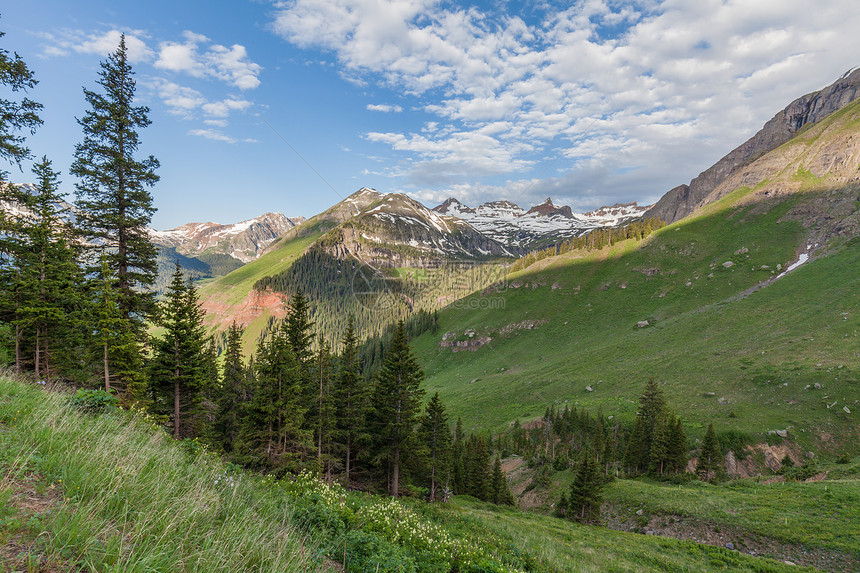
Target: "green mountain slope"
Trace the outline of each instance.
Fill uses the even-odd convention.
[[[860,242],[857,238],[860,213],[857,141],[860,106],[855,103],[803,131],[799,136],[747,166],[743,174],[717,189],[716,200],[694,215],[661,229],[641,244],[621,243],[597,253],[572,253],[544,260],[510,277],[495,292],[478,294],[439,314],[439,335],[427,334],[414,341],[432,392],[436,390],[466,426],[498,428],[515,419],[540,416],[548,404],[572,403],[631,419],[642,384],[653,375],[665,389],[669,401],[691,424],[694,437],[712,419],[719,429],[733,429],[759,435],[769,430],[784,429],[801,444],[825,448],[857,437],[860,379]],[[786,266],[809,257],[809,262],[774,281]]]
[[[319,333],[336,346],[345,331],[348,318],[352,315],[357,330],[364,336],[378,334],[392,322],[407,318],[421,310],[432,311],[496,280],[501,276],[497,266],[485,263],[513,257],[501,244],[480,234],[465,222],[438,214],[402,194],[383,195],[369,189],[361,189],[343,201],[285,234],[259,259],[203,287],[200,293],[209,323],[214,330],[223,330],[234,319],[245,327],[246,350],[272,320],[282,318],[290,296],[300,290],[309,298],[311,320]]]

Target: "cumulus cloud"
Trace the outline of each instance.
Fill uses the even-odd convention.
[[[235,97],[229,97],[219,100],[210,100],[197,90],[162,78],[154,78],[150,82],[158,95],[167,107],[170,113],[190,120],[202,114],[209,125],[226,126],[226,118],[233,112],[246,110],[252,106],[252,101]]]
[[[224,142],[233,144],[237,142],[237,140],[217,130],[211,129],[192,129],[187,133],[190,135],[203,137],[210,140]]]
[[[587,0],[562,9],[539,3],[526,15],[505,14],[503,4],[466,8],[435,0],[292,0],[277,7],[271,29],[296,46],[331,51],[345,77],[397,89],[435,119],[399,132],[365,134],[367,140],[388,147],[397,159],[388,172],[416,194],[435,195],[456,190],[476,197],[501,192],[526,194],[525,203],[552,190],[576,205],[593,208],[597,200],[653,200],[666,190],[693,177],[756,131],[760,125],[794,98],[828,84],[854,64],[860,49],[860,15],[850,0],[825,0],[812,11],[801,0],[764,0],[753,2],[681,2],[653,0]],[[520,174],[510,182],[487,183],[488,178]]]
[[[88,33],[80,30],[64,30],[55,34],[47,33],[39,34],[46,42],[42,55],[46,57],[65,56],[71,53],[92,54],[104,57],[116,51],[123,33],[124,32],[128,58],[131,63],[138,63],[151,60],[155,53],[146,43],[146,34],[138,30],[126,30],[113,29],[105,32]]]
[[[372,111],[377,111],[387,113],[399,113],[403,111],[402,107],[398,105],[380,104],[368,104],[366,107],[367,110]]]
[[[211,44],[203,51],[199,45],[210,42],[207,37],[190,31],[184,31],[184,42],[164,41],[159,45],[158,58],[154,64],[158,68],[179,73],[185,73],[198,78],[211,77],[225,82],[241,90],[253,89],[260,85],[259,75],[262,70],[260,65],[250,60],[245,47],[236,43],[229,47],[218,44]]]

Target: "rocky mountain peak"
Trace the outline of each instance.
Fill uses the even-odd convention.
[[[819,91],[805,95],[795,100],[765,124],[754,136],[732,151],[711,167],[701,173],[688,184],[682,184],[669,191],[648,211],[647,216],[658,217],[669,223],[689,215],[702,205],[702,201],[724,181],[752,161],[786,142],[805,126],[816,122],[860,98],[860,68],[848,71],[834,83]]]
[[[570,206],[565,206],[557,207],[553,202],[551,198],[548,196],[544,202],[531,208],[525,215],[535,215],[535,214],[547,217],[558,216],[569,218],[574,218]]]
[[[179,253],[188,256],[196,256],[204,253],[225,254],[244,262],[248,262],[255,259],[277,238],[288,230],[304,222],[303,216],[290,218],[278,212],[269,212],[257,217],[236,223],[224,225],[212,222],[190,223],[165,231],[150,230],[150,239],[157,245],[176,248]]]

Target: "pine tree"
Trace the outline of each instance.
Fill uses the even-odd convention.
[[[312,434],[306,427],[307,404],[303,400],[301,367],[296,359],[288,340],[286,329],[282,324],[268,339],[260,340],[254,361],[254,374],[252,382],[250,399],[245,406],[237,451],[233,459],[252,467],[273,469],[278,473],[301,470],[307,467],[305,461],[312,448]]]
[[[658,418],[655,422],[654,429],[650,451],[650,471],[653,475],[662,476],[667,469],[669,461],[669,420],[665,412],[661,412]]]
[[[687,438],[684,430],[682,421],[680,417],[676,417],[670,427],[668,441],[669,469],[674,473],[682,473],[686,472],[687,464]]]
[[[221,383],[215,396],[215,400],[217,407],[213,432],[214,440],[224,452],[229,453],[233,451],[240,423],[241,407],[246,398],[247,382],[242,353],[242,330],[234,320],[227,332],[227,338]]]
[[[590,450],[584,449],[575,468],[575,476],[571,485],[567,516],[578,522],[596,524],[600,522],[600,508],[602,504],[602,492],[604,483],[593,454]]]
[[[509,487],[504,473],[501,467],[501,459],[497,457],[494,462],[492,480],[491,501],[496,504],[505,505],[515,505],[514,499]]]
[[[121,318],[131,322],[132,330],[139,334],[143,329],[144,318],[151,308],[152,296],[146,290],[153,282],[156,275],[156,249],[149,240],[147,227],[155,210],[149,188],[160,179],[155,172],[160,163],[152,156],[142,160],[134,159],[140,144],[137,130],[149,126],[148,107],[134,106],[135,84],[123,35],[117,48],[102,64],[97,83],[105,93],[84,89],[85,98],[90,108],[78,122],[83,130],[84,140],[76,146],[71,172],[80,179],[76,185],[79,222],[86,237],[92,242],[99,244],[116,278],[117,301]]]
[[[721,454],[718,442],[714,431],[713,424],[709,424],[701,447],[697,464],[697,472],[702,480],[707,481],[712,481],[716,479],[721,465]]]
[[[331,453],[332,439],[335,428],[335,406],[332,385],[332,359],[330,347],[325,339],[321,335],[318,342],[314,365],[314,376],[318,384],[318,394],[314,404],[315,408],[317,447],[317,464],[319,473],[331,477]]]
[[[484,436],[473,435],[469,436],[465,446],[464,463],[466,487],[466,493],[484,501],[490,500],[492,493],[492,483],[490,454]]]
[[[430,501],[436,501],[439,486],[447,486],[450,481],[452,445],[450,429],[444,405],[439,398],[438,393],[435,393],[426,406],[424,415],[421,421],[421,434],[427,453],[429,478],[430,482]]]
[[[19,190],[18,202],[25,212],[18,228],[24,244],[18,254],[17,267],[20,301],[15,324],[32,333],[34,370],[37,376],[48,378],[69,361],[81,344],[77,326],[78,310],[82,303],[79,287],[83,279],[73,247],[73,231],[62,217],[64,210],[60,207],[63,195],[58,192],[58,174],[54,172],[48,159],[44,157],[32,167],[37,182],[31,195],[23,185]],[[50,365],[56,361],[55,368],[52,372]]]
[[[157,413],[169,413],[172,419],[173,433],[175,439],[200,434],[200,408],[205,387],[210,381],[206,379],[206,337],[203,325],[203,313],[200,307],[195,288],[190,280],[186,282],[178,261],[173,276],[158,314],[158,325],[165,329],[163,337],[155,341],[151,378],[155,402],[154,407]]]
[[[98,274],[91,279],[89,289],[92,294],[91,313],[92,329],[96,337],[102,361],[102,376],[105,390],[109,391],[119,383],[127,400],[132,401],[140,398],[146,386],[141,349],[137,339],[131,329],[129,321],[122,319],[115,288],[115,277],[108,265],[107,257],[101,256]]]
[[[465,436],[463,430],[462,419],[458,417],[455,428],[452,449],[452,463],[453,485],[453,490],[457,495],[466,493],[465,449]]]
[[[304,366],[312,361],[313,353],[312,349],[313,335],[312,329],[314,324],[309,317],[309,307],[308,302],[300,289],[290,299],[290,310],[286,319],[286,333],[289,344],[297,361]]]
[[[19,166],[22,161],[30,157],[30,152],[25,143],[25,135],[20,135],[19,132],[27,132],[32,135],[43,122],[38,115],[43,105],[24,97],[17,101],[0,99],[0,159]],[[12,56],[6,49],[0,49],[0,84],[14,93],[25,92],[34,88],[38,82],[34,78],[34,74],[16,52]],[[7,179],[9,173],[0,168],[0,185]],[[0,32],[0,38],[6,35]]]
[[[358,356],[358,344],[351,315],[341,345],[337,383],[337,436],[343,447],[345,479],[349,483],[353,469],[354,462],[360,449],[365,446],[369,437],[366,424],[369,404],[369,389],[367,381],[361,374],[361,365]]]
[[[651,461],[651,450],[654,438],[657,421],[667,408],[663,394],[654,378],[650,378],[639,400],[639,405],[633,431],[628,444],[628,449],[625,455],[625,463],[637,473],[649,469]]]
[[[394,498],[399,496],[401,458],[404,453],[404,447],[413,434],[424,390],[420,387],[425,376],[409,347],[403,321],[401,319],[394,333],[390,347],[384,356],[382,370],[378,373],[376,394],[374,401],[376,426],[380,454],[389,460],[391,480],[390,485],[390,493]]]

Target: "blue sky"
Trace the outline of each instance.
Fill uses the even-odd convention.
[[[404,191],[432,206],[453,195],[469,205],[504,198],[527,207],[549,196],[579,212],[617,202],[652,203],[671,187],[686,182],[754,133],[764,122],[798,96],[823,87],[860,62],[860,7],[855,0],[753,0],[620,1],[452,2],[428,0],[308,0],[231,2],[227,5],[192,0],[136,2],[28,0],[0,8],[3,48],[20,53],[41,82],[30,96],[44,104],[44,126],[28,141],[35,155],[48,155],[63,173],[64,190],[72,194],[74,179],[66,173],[81,132],[74,119],[86,111],[81,87],[94,88],[100,61],[116,46],[120,31],[126,34],[138,84],[138,103],[150,106],[152,125],[141,132],[144,152],[161,160],[161,182],[152,190],[158,211],[152,225],[161,230],[192,221],[236,222],[270,211],[311,217],[364,185],[383,192]],[[12,180],[29,181],[28,166]]]

